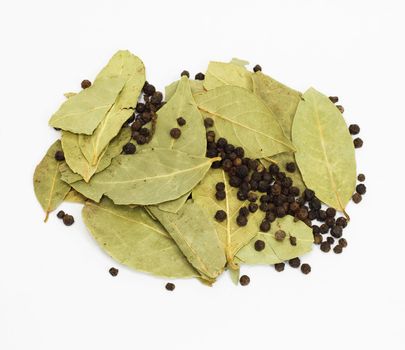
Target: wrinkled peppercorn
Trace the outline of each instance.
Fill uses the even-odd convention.
[[[178,139],[181,135],[181,130],[177,128],[172,128],[170,131],[170,136],[175,139]]]
[[[347,225],[347,219],[343,217],[339,217],[338,219],[337,217],[336,224],[337,225],[338,225],[342,227],[343,228],[345,228]]]
[[[341,226],[335,225],[337,226],[333,226],[331,230],[331,235],[336,238],[340,238],[342,235],[343,230]]]
[[[216,149],[208,149],[206,153],[206,157],[211,158],[213,158],[217,156],[217,154],[218,154]]]
[[[356,192],[362,195],[364,195],[366,192],[366,186],[363,184],[358,184],[356,187]]]
[[[181,72],[181,76],[186,76],[188,79],[190,77],[190,73],[186,70],[184,70]]]
[[[157,105],[161,103],[163,99],[163,94],[161,92],[157,91],[155,92],[154,92],[150,100],[151,103]]]
[[[319,234],[320,232],[320,227],[316,225],[314,225],[313,224],[312,229],[313,234]]]
[[[297,257],[289,260],[289,265],[294,268],[298,268],[301,264],[301,262],[299,258]]]
[[[243,206],[245,207],[240,208],[239,211],[239,215],[244,216],[248,217],[247,216],[249,215],[249,211],[247,207]]]
[[[250,279],[249,276],[245,275],[243,275],[241,276],[239,281],[242,286],[246,286],[250,283]]]
[[[297,244],[297,240],[296,237],[292,236],[290,236],[289,240],[291,245],[294,246],[298,245]]]
[[[268,232],[270,230],[271,226],[270,222],[266,220],[263,220],[260,225],[260,231],[263,232]]]
[[[226,212],[222,210],[218,210],[215,215],[215,219],[219,222],[220,222],[224,221],[227,217],[227,216]]]
[[[339,245],[343,248],[347,247],[348,244],[346,239],[344,238],[340,238],[338,242],[339,242]]]
[[[145,112],[145,104],[141,102],[138,102],[135,109],[137,113],[141,113]]]
[[[278,241],[283,241],[285,239],[286,235],[286,234],[283,230],[279,230],[275,232],[275,239]]]
[[[205,79],[205,75],[204,74],[200,72],[201,73],[197,73],[195,76],[195,80],[203,80]]]
[[[305,189],[303,195],[304,193],[304,197],[306,201],[310,201],[314,199],[315,195],[315,192],[309,189]]]
[[[358,193],[354,193],[352,197],[353,202],[357,204],[361,202],[362,198],[362,196]]]
[[[63,161],[65,160],[64,153],[64,152],[59,150],[55,152],[55,156],[54,156],[57,161]]]
[[[235,176],[231,176],[229,180],[229,182],[230,186],[235,187],[239,187],[241,185],[242,181],[239,177]]]
[[[246,217],[247,216],[240,215],[239,214],[236,220],[236,221],[238,225],[238,226],[242,227],[247,225],[247,221],[248,221]]]
[[[334,253],[338,254],[342,253],[343,249],[341,245],[339,244],[337,245],[333,248]]]
[[[318,245],[322,243],[323,239],[323,237],[319,234],[314,234],[314,243]]]
[[[308,216],[308,210],[305,208],[301,207],[297,212],[297,215],[298,219],[303,220],[305,220]]]
[[[280,272],[284,271],[285,267],[285,263],[276,263],[274,266],[276,271],[279,272]]]
[[[220,200],[224,200],[226,198],[226,194],[225,191],[217,191],[215,195],[216,199],[222,201]]]
[[[341,105],[336,105],[337,108],[343,115],[344,111],[344,107]]]
[[[365,179],[365,175],[361,173],[362,174],[359,174],[357,178],[359,180],[357,181],[364,182],[366,178]]]
[[[123,146],[123,150],[124,154],[134,154],[136,151],[136,146],[132,143],[128,143]]]
[[[301,265],[301,272],[304,274],[309,274],[311,271],[311,266],[309,264],[305,263]]]
[[[233,165],[236,167],[238,167],[242,165],[242,160],[241,158],[237,158],[233,160]]]
[[[325,224],[329,226],[329,227],[333,227],[335,224],[335,219],[333,218],[327,217],[325,221]]]
[[[216,136],[214,131],[208,131],[206,134],[206,138],[208,142],[215,142],[215,136]]]
[[[326,213],[327,217],[334,218],[336,215],[336,209],[335,209],[331,207],[329,207],[328,209],[327,207]]]
[[[114,277],[118,275],[119,271],[117,268],[111,267],[109,270],[110,275]]]
[[[255,203],[249,203],[248,208],[251,213],[255,213],[258,209],[258,205]]]
[[[63,223],[67,226],[71,226],[74,222],[74,217],[71,215],[65,214],[67,215],[64,215],[63,219]]]
[[[360,127],[356,124],[351,124],[349,127],[349,131],[351,135],[355,135],[359,133],[360,131]]]
[[[264,250],[265,246],[265,242],[261,240],[256,240],[254,246],[255,250],[260,252],[260,251]]]
[[[335,239],[332,237],[327,237],[326,242],[327,242],[331,245],[333,245],[335,243]]]
[[[146,137],[142,135],[139,135],[135,138],[134,138],[138,145],[142,145],[146,143],[147,143],[147,139]]]
[[[64,215],[65,217],[65,212],[61,210],[57,213],[57,217],[60,219],[63,219]]]
[[[290,162],[286,164],[286,169],[287,171],[292,173],[296,171],[296,166],[294,162]]]
[[[228,143],[226,139],[221,137],[219,138],[218,139],[216,144],[218,148],[220,148],[224,149],[224,148]],[[204,121],[205,126],[207,127],[207,123],[206,121],[207,119],[211,119],[212,123],[211,127],[213,124],[213,120],[210,118],[205,118]]]
[[[132,123],[131,128],[134,131],[138,131],[142,128],[142,124],[140,120],[136,120]]]
[[[280,170],[278,165],[276,164],[272,164],[269,166],[269,170],[270,174],[274,175],[278,174]]]
[[[337,103],[339,100],[340,99],[336,96],[329,96],[329,100],[333,103]]]
[[[155,87],[147,82],[145,82],[143,89],[144,94],[147,96],[152,96],[155,92],[156,91]]]
[[[262,71],[262,67],[258,64],[254,66],[253,69],[254,72]]]
[[[329,230],[329,226],[326,224],[322,224],[320,227],[320,233],[322,234],[326,234]]]
[[[329,243],[326,241],[325,241],[321,243],[320,247],[321,251],[325,252],[325,253],[330,251],[331,247]]]
[[[82,89],[86,89],[90,87],[92,84],[89,80],[83,80],[81,83],[81,85]]]
[[[173,291],[175,288],[175,284],[171,283],[167,283],[165,286],[165,289],[169,291]]]
[[[361,148],[363,145],[363,140],[360,138],[355,138],[353,141],[355,149],[356,148]]]
[[[219,182],[215,185],[215,189],[218,191],[223,191],[225,190],[225,186],[224,182]]]
[[[177,122],[179,126],[184,126],[186,124],[186,120],[182,117],[178,117],[180,118],[177,118]]]

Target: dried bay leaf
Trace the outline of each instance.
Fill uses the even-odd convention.
[[[249,201],[239,201],[237,198],[237,189],[230,186],[227,180],[225,172],[221,169],[211,169],[201,182],[192,192],[194,201],[207,212],[208,217],[214,222],[219,238],[223,245],[229,269],[239,269],[234,260],[235,254],[253,238],[256,234],[263,218],[259,211],[250,214],[248,222],[244,228],[237,225],[236,220],[240,208],[249,204]],[[219,182],[224,182],[226,195],[225,200],[219,201],[215,198],[215,185]],[[218,222],[214,220],[215,213],[219,210],[224,210],[227,214],[227,219],[222,222]]]
[[[263,103],[263,102],[252,93],[242,88],[234,86],[223,86],[194,96],[196,102],[200,111],[212,117],[215,122],[215,127],[221,137],[225,138],[231,143],[242,146],[245,150],[247,157],[254,158],[262,158],[288,151],[294,151],[294,148],[290,140],[286,137],[275,116]]]
[[[62,150],[61,143],[58,139],[48,150],[45,156],[37,166],[34,173],[33,181],[35,194],[39,202],[46,213],[45,221],[46,223],[49,213],[57,208],[63,201],[70,189],[70,186],[61,180],[60,176],[59,167],[61,163],[55,159],[55,152]]]
[[[213,223],[212,219],[207,217],[206,212],[195,202],[189,199],[177,214],[164,212],[154,207],[149,207],[154,216],[158,219],[172,237],[188,260],[194,267],[199,272],[210,279],[214,279],[220,275],[224,269],[226,262],[224,250]]]
[[[121,155],[114,158],[110,166],[103,171],[93,176],[89,183],[79,181],[72,184],[73,188],[87,197],[98,202],[104,194],[118,204],[129,204],[150,205],[160,203],[178,198],[193,189],[205,175],[215,158],[210,159],[203,157],[191,156],[179,151],[167,149],[153,149],[142,151],[133,156]]]
[[[75,92],[66,92],[65,94],[64,92],[64,96],[66,99],[70,99],[69,98],[74,96],[78,94]]]
[[[140,207],[133,208],[115,205],[110,200],[105,198],[98,204],[90,201],[86,202],[82,212],[83,220],[85,224],[102,249],[113,258],[123,264],[137,270],[168,278],[180,278],[199,277],[198,273],[194,270],[171,237],[159,222],[154,220]]]
[[[342,115],[329,98],[311,87],[303,95],[304,101],[300,102],[293,122],[292,137],[297,149],[295,157],[305,183],[307,187],[315,191],[317,197],[327,205],[345,213],[345,207],[349,201],[354,191],[356,183],[356,166],[354,148],[352,139]]]
[[[203,85],[203,81],[201,80],[191,80],[190,78],[189,82],[192,95],[205,91]],[[180,80],[178,80],[165,87],[165,101],[169,101],[176,91]]]
[[[236,61],[232,60],[231,63],[217,62],[210,62],[207,71],[205,75],[204,86],[205,90],[211,90],[223,86],[227,85],[236,86],[247,89],[249,91],[253,91],[253,86],[251,77],[252,73],[250,72],[242,65],[240,60]]]
[[[68,193],[64,199],[65,202],[76,203],[80,204],[84,204],[86,201],[88,199],[73,189],[71,189]]]
[[[124,88],[125,80],[121,77],[114,77],[110,79],[100,79],[88,88],[75,95],[70,95],[68,99],[62,104],[58,111],[54,113],[49,122],[51,126],[75,133],[79,133],[91,135],[96,128],[100,123],[111,108],[120,92]]]
[[[293,217],[289,215],[286,216],[278,219],[272,223],[270,231],[266,233],[260,232],[245,246],[237,253],[237,258],[247,264],[274,264],[300,256],[312,250],[313,242],[313,236],[311,228],[301,221],[295,222]],[[284,231],[287,235],[285,239],[281,242],[275,239],[275,232],[279,230]],[[261,251],[257,251],[254,246],[257,240],[261,240],[265,242],[265,248]],[[296,246],[291,245],[289,239],[290,236],[296,237]]]
[[[119,134],[111,141],[102,157],[101,157],[98,165],[95,170],[95,173],[99,173],[105,169],[110,165],[113,158],[121,154],[123,146],[130,141],[131,137],[131,132],[130,128],[122,128]],[[68,163],[63,163],[60,167],[61,176],[62,180],[70,184],[79,181],[83,179],[83,178],[80,174],[73,172],[67,164]],[[85,158],[81,158],[87,168],[92,168],[88,162]],[[68,157],[70,161],[70,151]]]
[[[137,57],[128,51],[118,51],[111,59],[105,68],[100,72],[95,81],[117,77],[125,78],[126,82],[123,88],[114,104],[91,136],[83,135],[79,135],[79,143],[81,151],[92,166],[96,165],[105,149],[110,142],[119,132],[123,124],[130,118],[133,113],[133,109],[136,105],[143,86],[145,82],[145,68],[142,61]]]

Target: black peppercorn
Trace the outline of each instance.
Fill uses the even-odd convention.
[[[294,246],[298,245],[297,244],[297,240],[296,237],[292,236],[290,236],[289,240],[291,245]]]
[[[287,171],[292,173],[296,171],[296,166],[294,162],[290,162],[286,164],[286,169]]]
[[[281,218],[285,216],[287,214],[285,208],[282,206],[280,206],[276,208],[276,213],[277,217]]]
[[[86,89],[90,87],[92,84],[89,80],[83,80],[81,83],[81,85],[82,89]]]
[[[244,216],[248,217],[247,216],[249,215],[249,211],[247,207],[243,206],[245,207],[240,208],[239,211],[239,215]]]
[[[323,237],[319,234],[314,234],[314,244],[317,244],[318,245],[322,243],[323,239]]]
[[[329,100],[333,103],[337,103],[339,100],[340,99],[336,96],[329,96]]]
[[[270,222],[274,222],[276,219],[276,214],[273,212],[270,211],[266,213],[266,219]]]
[[[249,192],[248,194],[248,198],[247,198],[249,202],[256,202],[257,200],[257,194],[253,192]]]
[[[239,177],[235,176],[231,176],[229,180],[229,182],[230,186],[235,187],[239,187],[241,185],[242,181]]]
[[[322,234],[326,234],[329,230],[329,226],[326,224],[322,224],[320,227],[320,233]]]
[[[336,240],[332,237],[327,237],[326,241],[331,245],[333,245],[335,241]]]
[[[311,220],[311,221],[316,219],[318,214],[318,212],[314,210],[310,210],[308,213],[308,219]]]
[[[326,217],[325,224],[328,225],[329,227],[333,227],[335,224],[335,219],[333,218],[328,217],[327,219]]]
[[[208,131],[206,134],[206,138],[208,142],[215,142],[215,136],[216,136],[214,131]]]
[[[71,215],[65,214],[67,215],[64,215],[63,219],[63,223],[67,226],[71,226],[74,222],[74,217]]]
[[[265,246],[265,242],[261,240],[256,240],[254,246],[254,247],[256,251],[260,251],[264,250]]]
[[[184,126],[186,124],[186,120],[182,117],[178,117],[180,118],[177,118],[177,122],[179,126]]]
[[[284,271],[285,265],[285,263],[276,263],[274,266],[276,271],[279,272],[280,272]]]
[[[247,216],[239,215],[238,214],[236,221],[238,225],[242,227],[247,225],[247,221],[248,221],[246,217]]]
[[[315,192],[309,189],[305,189],[303,194],[306,201],[310,201],[314,199],[315,195]]]
[[[359,180],[357,181],[364,182],[366,178],[365,179],[365,175],[361,173],[362,174],[359,174],[357,178]]]
[[[201,73],[197,73],[195,76],[195,80],[203,80],[205,79],[205,75],[204,74],[200,72]]]
[[[220,201],[225,199],[226,197],[226,195],[225,191],[217,191],[215,195],[216,199]]]
[[[353,141],[355,149],[356,148],[361,148],[363,145],[363,140],[360,138],[355,138]]]
[[[219,182],[215,185],[215,189],[218,191],[223,191],[225,190],[225,186],[224,182]]]
[[[261,204],[260,202],[259,209],[264,212],[265,212],[269,210],[269,206],[268,203],[262,202]]]
[[[55,152],[55,156],[54,156],[57,161],[63,161],[65,160],[64,153],[64,152],[59,150]]]
[[[175,288],[175,284],[171,283],[167,283],[165,286],[165,289],[169,291],[173,291]]]
[[[137,113],[141,113],[145,112],[145,104],[141,102],[138,102],[135,109]]]
[[[356,187],[356,192],[362,195],[364,195],[366,192],[366,186],[363,184],[358,184]]]
[[[289,260],[289,265],[294,268],[298,268],[301,264],[301,262],[299,258],[297,257]]]
[[[155,92],[156,90],[154,86],[146,82],[145,83],[143,89],[144,94],[148,96],[152,96]]]
[[[61,210],[57,213],[57,217],[60,219],[63,219],[64,215],[65,217],[65,212]]]
[[[358,193],[354,193],[352,197],[353,202],[357,204],[361,202],[362,198],[362,196]]]
[[[290,207],[291,212],[294,213],[300,208],[299,204],[296,202],[292,202],[294,203],[291,203],[289,207]]]
[[[241,276],[239,281],[242,286],[246,286],[250,283],[250,279],[249,276],[245,275],[243,275]]]
[[[349,126],[349,130],[350,134],[355,135],[357,135],[360,131],[360,127],[356,124],[352,124]]]
[[[208,149],[206,152],[206,157],[211,158],[212,158],[216,157],[218,153],[216,149]]]
[[[237,158],[233,160],[233,165],[236,167],[238,167],[242,165],[242,160],[241,158]]]
[[[300,193],[300,191],[298,187],[293,186],[289,188],[289,193],[294,196],[298,196]]]
[[[245,153],[243,148],[241,147],[236,147],[234,151],[236,153],[237,157],[242,158],[243,158]]]
[[[263,232],[268,232],[270,230],[271,226],[270,222],[266,220],[263,220],[260,225],[260,231]]]
[[[334,253],[338,254],[342,253],[343,249],[343,247],[339,244],[337,245],[333,248]]]
[[[305,220],[308,216],[308,210],[306,208],[302,207],[297,211],[297,216],[299,220]]]
[[[163,99],[163,94],[161,92],[157,91],[155,92],[154,92],[150,100],[151,103],[157,105],[161,103]]]
[[[256,72],[262,71],[262,67],[258,64],[253,67],[253,71]]]
[[[218,139],[216,145],[217,143],[217,147],[220,148],[224,149],[227,144],[228,143],[226,139],[221,137],[221,138]],[[207,128],[207,124],[206,120],[208,119],[211,119],[212,123],[211,127],[212,125],[213,127],[213,120],[210,118],[206,118],[205,117],[204,122]]]
[[[326,216],[332,218],[334,218],[336,215],[336,209],[335,209],[331,207],[327,208],[326,212]]]
[[[128,143],[123,146],[123,150],[124,154],[134,154],[136,151],[136,146],[132,143]]]
[[[341,226],[335,225],[337,226],[333,226],[331,230],[331,235],[336,238],[340,238],[342,235],[343,230]]]
[[[137,143],[138,145],[142,145],[146,143],[147,143],[147,138],[145,136],[141,135],[137,135],[134,139]]]
[[[275,232],[275,239],[278,241],[283,241],[285,239],[286,235],[286,234],[283,230],[279,230]]]
[[[136,120],[132,123],[131,128],[134,131],[138,131],[142,128],[142,124],[140,120]]]
[[[320,227],[316,225],[314,225],[313,224],[312,229],[313,234],[319,234],[320,232]]]
[[[231,160],[227,159],[225,159],[222,163],[223,170],[228,173],[233,166],[233,164]],[[236,187],[238,187],[237,185]]]
[[[321,243],[320,247],[321,251],[325,252],[325,253],[329,252],[331,248],[330,244],[326,241],[325,241]]]
[[[114,277],[118,275],[119,271],[117,268],[111,267],[109,270],[110,275]]]
[[[170,136],[175,139],[178,139],[181,135],[181,130],[177,128],[172,128],[170,131]]]
[[[184,70],[181,72],[181,76],[186,76],[188,79],[190,77],[190,73],[186,70]]]
[[[347,225],[347,219],[343,217],[339,217],[338,219],[337,217],[336,224],[337,225],[338,225],[342,227],[343,228],[345,228]]]
[[[301,272],[304,274],[309,274],[311,271],[311,266],[309,264],[305,263],[301,265]]]
[[[218,210],[215,215],[215,219],[219,222],[220,222],[224,221],[227,217],[227,216],[226,212],[222,210]]]
[[[270,174],[275,175],[279,173],[279,169],[280,170],[278,165],[276,164],[272,164],[269,166],[269,170]]]
[[[317,217],[318,221],[323,222],[327,219],[327,216],[326,211],[325,211],[321,209],[316,211],[317,215]]]
[[[319,199],[317,198],[313,198],[310,202],[310,208],[314,210],[318,210],[321,209],[322,204],[321,203]]]
[[[339,242],[339,245],[343,248],[347,247],[348,244],[346,239],[344,238],[340,238],[338,242]]]
[[[152,119],[153,114],[150,112],[146,112],[146,111],[141,114],[141,119],[144,124],[145,124],[151,121]]]
[[[341,105],[336,105],[337,108],[340,112],[341,113],[343,114],[344,112],[344,107]]]
[[[251,213],[255,213],[258,209],[258,205],[255,203],[249,203],[248,208]]]
[[[236,167],[236,174],[239,178],[243,179],[244,178],[248,175],[249,171],[248,167],[246,165],[243,165]]]

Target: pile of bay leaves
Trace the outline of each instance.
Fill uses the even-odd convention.
[[[323,203],[345,214],[345,207],[353,194],[356,182],[356,167],[353,143],[342,114],[328,98],[312,88],[303,93],[291,89],[259,71],[253,72],[246,69],[247,62],[235,59],[228,63],[210,62],[204,80],[192,80],[185,75],[166,87],[165,104],[158,111],[154,135],[148,143],[136,146],[136,154],[123,154],[122,149],[131,139],[131,130],[127,122],[134,113],[145,82],[145,69],[141,60],[127,51],[118,51],[96,77],[91,87],[66,95],[67,99],[50,119],[50,126],[61,130],[61,138],[54,143],[36,169],[34,176],[35,193],[47,216],[65,200],[84,204],[82,215],[88,229],[103,250],[119,262],[137,270],[160,276],[176,278],[196,277],[211,285],[224,270],[230,270],[233,280],[237,280],[239,268],[242,264],[274,264],[303,255],[313,248],[313,233],[309,226],[289,215],[275,219],[269,232],[259,232],[264,212],[250,213],[247,226],[239,226],[236,221],[239,209],[250,202],[237,199],[237,189],[229,185],[227,175],[222,168],[210,167],[221,158],[206,158],[207,140],[204,118],[213,118],[216,136],[225,138],[234,145],[243,147],[246,157],[260,161],[265,169],[274,162],[284,168],[286,163],[296,162],[298,169],[289,175],[301,192],[306,188],[312,189]],[[279,241],[273,236],[279,229],[297,238],[297,244],[292,246],[288,240]],[[219,181],[225,184],[226,200],[216,200],[214,187]],[[179,116],[187,120],[178,139],[171,137],[170,130],[178,126]],[[253,244],[259,239],[266,243],[266,249],[257,252]],[[219,222],[213,217],[218,210],[226,212],[226,220]],[[54,158],[57,151],[63,151],[65,160],[59,161]]]

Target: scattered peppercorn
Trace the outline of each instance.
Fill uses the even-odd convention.
[[[83,80],[81,83],[81,85],[82,89],[86,89],[90,87],[92,84],[89,80]]]
[[[322,243],[323,239],[322,235],[318,234],[314,234],[314,243],[318,245]]]
[[[297,240],[296,237],[292,236],[290,236],[289,240],[291,245],[294,246],[298,245],[297,244]]]
[[[170,136],[175,139],[178,139],[181,135],[181,130],[177,128],[172,128],[170,131]]]
[[[365,175],[361,173],[362,174],[359,174],[357,178],[359,180],[357,181],[364,182],[366,178],[365,179]]]
[[[253,69],[254,72],[262,71],[262,67],[258,64],[254,66]]]
[[[208,142],[215,142],[215,136],[216,136],[214,131],[208,131],[206,134],[207,143]]]
[[[74,222],[74,217],[71,215],[65,214],[67,215],[64,215],[63,219],[63,223],[67,226],[71,226]]]
[[[353,202],[356,204],[360,203],[362,199],[362,196],[358,193],[354,193],[352,197]]]
[[[339,100],[338,96],[329,96],[330,101],[333,103],[337,103]]]
[[[215,215],[215,219],[219,222],[220,222],[224,221],[227,217],[227,216],[226,212],[222,210],[218,210]]]
[[[335,243],[335,239],[332,237],[327,237],[326,241],[331,245],[333,245]]]
[[[144,94],[147,96],[152,96],[155,92],[156,91],[155,87],[147,82],[145,82],[143,89]]]
[[[137,113],[141,113],[145,112],[145,104],[141,102],[138,102],[135,109]]]
[[[57,213],[57,217],[60,219],[63,219],[64,215],[65,217],[65,212],[61,210]]]
[[[345,228],[347,225],[347,219],[343,217],[339,217],[338,219],[337,217],[336,224],[337,225],[338,225],[342,227],[343,228]]]
[[[284,271],[285,267],[285,263],[276,263],[274,266],[276,271],[279,272],[280,272]]]
[[[264,250],[265,246],[265,242],[261,240],[256,240],[254,246],[254,247],[256,251],[260,251]]]
[[[325,253],[330,251],[331,247],[331,245],[326,241],[325,241],[321,243],[320,247],[321,251],[325,252]]]
[[[165,289],[169,291],[173,291],[175,288],[175,284],[169,282],[169,284],[168,282],[165,286]]]
[[[344,112],[344,107],[341,105],[336,105],[337,108],[340,112],[341,113],[343,114]]]
[[[204,74],[200,72],[201,73],[197,73],[195,76],[195,80],[203,80],[205,79],[205,75]]]
[[[132,143],[128,143],[123,146],[123,150],[124,154],[134,154],[136,151],[136,146]]]
[[[55,152],[55,159],[58,161],[63,161],[65,160],[64,153],[64,152],[59,150]]]
[[[224,191],[225,189],[225,184],[222,182],[218,182],[215,186],[216,190],[219,191]]]
[[[329,230],[329,226],[326,224],[322,224],[320,227],[320,233],[322,234],[326,234]]]
[[[182,117],[178,117],[180,118],[177,118],[177,122],[179,126],[184,126],[186,124],[186,120]]]
[[[247,221],[248,221],[246,216],[242,215],[238,215],[236,221],[238,225],[242,227],[247,225]]]
[[[283,230],[279,230],[275,232],[275,239],[278,241],[283,241],[285,239],[286,235],[286,234]]]
[[[155,105],[157,105],[161,103],[163,99],[163,94],[161,92],[157,91],[155,92],[154,92],[150,100],[151,103]]]
[[[325,224],[329,227],[333,227],[335,224],[335,219],[330,217],[327,217],[325,221]]]
[[[250,213],[247,207],[243,206],[245,207],[240,208],[239,211],[239,215],[244,216],[246,216],[246,218],[249,214]]]
[[[353,141],[355,149],[356,148],[361,148],[363,145],[363,140],[360,138],[355,138]]]
[[[355,124],[351,124],[349,127],[349,131],[351,135],[356,135],[360,132],[360,128],[359,125]]]
[[[297,257],[289,260],[289,265],[294,268],[298,268],[301,264],[301,262],[299,258]]]
[[[356,187],[356,192],[362,195],[364,195],[366,192],[366,186],[363,184],[358,184]]]
[[[278,165],[276,164],[272,164],[269,166],[269,170],[270,174],[275,175],[280,171],[278,170],[280,170]]]
[[[190,77],[190,73],[186,70],[183,70],[181,74],[181,76],[186,76],[188,79]]]
[[[225,191],[217,191],[215,195],[216,199],[220,201],[225,199],[226,197],[226,195]]]
[[[336,215],[336,209],[335,209],[331,207],[327,208],[326,212],[326,216],[330,218],[334,218]]]
[[[117,268],[111,267],[109,270],[110,275],[114,277],[118,275],[119,271]]]
[[[290,162],[286,164],[286,170],[289,172],[294,173],[296,170],[296,166],[294,162]]]
[[[311,271],[311,266],[309,264],[305,263],[301,265],[301,272],[304,274],[309,274]]]
[[[333,226],[331,230],[331,235],[336,238],[340,238],[342,235],[343,230],[341,226],[335,225],[337,226]]]
[[[245,275],[243,275],[241,276],[239,281],[242,286],[246,286],[250,283],[250,279],[249,276]]]
[[[334,253],[338,254],[342,253],[343,249],[343,247],[339,244],[337,245],[333,248]]]
[[[255,203],[249,203],[248,208],[251,213],[255,213],[258,209],[258,205]]]
[[[344,238],[340,238],[338,242],[339,242],[339,245],[343,248],[347,247],[348,244],[346,239]]]
[[[268,232],[270,230],[271,226],[270,222],[266,220],[263,220],[260,225],[260,231],[263,232]]]

